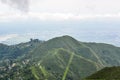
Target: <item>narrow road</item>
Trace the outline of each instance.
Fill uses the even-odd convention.
[[[65,80],[68,72],[69,70],[69,68],[74,56],[74,53],[72,53],[67,66],[65,70],[64,74],[62,78],[62,80]]]

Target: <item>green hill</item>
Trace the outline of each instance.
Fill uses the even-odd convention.
[[[95,54],[92,53],[89,48],[84,47],[83,44],[73,38],[69,36],[64,36],[55,38],[52,39],[47,41],[35,49],[29,56],[29,59],[31,56],[32,62],[36,62],[33,64],[38,64],[37,67],[41,66],[45,68],[48,72],[50,74],[55,77],[55,80],[57,80],[57,76],[61,76],[58,78],[65,80],[67,78],[77,79],[81,79],[88,75],[89,75],[94,72],[98,69],[102,68],[102,64],[98,59]],[[70,58],[73,54],[73,57],[71,61],[70,60]],[[89,70],[88,68],[89,65]],[[70,63],[68,62],[70,61]],[[80,70],[82,71],[79,71]]]
[[[100,57],[99,58],[105,66],[109,66],[109,67],[114,65],[115,66],[120,66],[120,56],[119,58],[120,54],[120,47],[116,47],[112,45],[108,44],[100,43],[85,43],[85,45],[89,47],[96,53],[98,53],[96,54]]]
[[[11,59],[17,59],[19,57],[24,55],[28,53],[32,50],[39,46],[39,45],[43,42],[36,39],[34,40],[32,40],[28,42],[24,43],[22,43],[14,45],[9,46],[4,44],[0,44],[0,60]]]
[[[42,57],[43,59],[43,55],[44,56],[50,52],[55,50],[53,49],[57,49],[62,48],[71,52],[73,52],[77,55],[84,57],[95,62],[98,62],[102,67],[102,64],[97,55],[95,54],[97,53],[93,53],[90,48],[86,47],[83,43],[81,43],[73,38],[69,36],[64,36],[60,37],[54,38],[45,42],[34,50],[32,54],[30,54],[34,59],[35,60],[36,58],[37,61],[41,59]]]
[[[86,80],[90,80],[88,79],[93,80],[97,79],[104,80],[119,80],[120,78],[120,67],[107,67],[97,72],[86,78]]]
[[[10,56],[14,56],[12,54],[17,55],[11,63],[11,65],[7,64],[3,66],[1,66],[1,71],[0,80],[4,80],[8,79],[15,80],[57,80],[81,80],[88,76],[105,67],[110,66],[120,66],[120,57],[119,59],[120,53],[120,48],[112,45],[100,43],[86,43],[78,41],[75,39],[71,37],[66,35],[66,36],[57,37],[49,40],[47,41],[41,42],[37,40],[19,44],[18,45],[14,45],[15,49],[13,50],[11,49]],[[6,54],[8,55],[9,51],[7,52],[0,52],[0,55]],[[6,56],[3,55],[2,58],[4,61],[4,57],[6,59],[10,59]],[[2,45],[2,47],[7,46],[8,47],[14,47],[12,46]],[[15,50],[19,52],[20,56],[19,54],[13,51]],[[21,50],[17,50],[16,47],[19,49]],[[5,51],[9,50],[5,48],[6,49]],[[3,50],[2,48],[0,49]],[[7,69],[7,73],[6,71]]]

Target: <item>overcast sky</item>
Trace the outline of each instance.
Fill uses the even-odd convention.
[[[49,39],[52,37],[58,36],[59,35],[63,35],[67,34],[77,38],[77,39],[85,41],[90,41],[107,42],[111,43],[110,42],[114,43],[114,41],[117,41],[117,45],[119,42],[118,42],[120,39],[119,35],[120,27],[120,0],[0,0],[0,42],[3,41],[7,40],[13,37],[15,37],[22,33],[25,34],[34,34],[35,37],[41,36],[40,38],[45,39]],[[107,41],[104,41],[104,37],[105,39]],[[112,37],[115,36],[114,39]],[[99,39],[103,38],[102,39],[102,40]],[[99,36],[102,35],[101,37]],[[37,32],[37,36],[36,35]]]
[[[54,19],[56,18],[61,20],[62,19],[80,19],[97,18],[104,18],[108,17],[117,18],[119,17],[120,19],[120,0],[0,0],[1,1],[0,6],[0,19],[2,19],[21,18],[19,19],[29,17],[36,18],[38,18],[42,20],[50,19]],[[21,10],[22,12],[19,11]]]

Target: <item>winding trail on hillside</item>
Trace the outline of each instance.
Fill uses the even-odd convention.
[[[90,49],[90,50],[93,54],[98,60],[102,67],[106,67],[104,65],[98,56],[96,52],[89,47],[82,43],[81,43],[83,46],[89,49]]]
[[[63,75],[62,80],[65,80],[68,72],[69,70],[70,65],[72,62],[74,55],[74,53],[72,53],[67,66]]]
[[[75,56],[80,58],[81,59],[82,59],[91,63],[95,65],[97,70],[99,70],[101,65],[98,63],[96,63],[96,62],[89,59],[85,58],[82,56],[78,55],[74,53]]]

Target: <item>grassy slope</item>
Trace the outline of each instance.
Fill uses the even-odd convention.
[[[119,58],[120,54],[120,48],[118,47],[112,46],[114,45],[100,43],[85,43],[85,45],[86,45],[92,49],[95,53],[98,53],[96,54],[100,57],[99,58],[103,64],[103,65],[108,66],[120,66],[120,56]]]
[[[102,54],[98,51],[101,49],[104,50],[104,45],[101,46],[101,48],[97,48],[100,46],[94,46],[92,43],[91,45],[79,42],[71,37],[67,36],[63,36],[61,37],[54,38],[52,39],[47,41],[37,48],[36,49],[32,55],[33,58],[35,58],[35,62],[39,62],[36,64],[39,64],[45,68],[45,69],[49,74],[49,76],[54,76],[54,79],[61,79],[65,80],[70,79],[76,80],[81,79],[87,76],[88,76],[98,70],[99,70],[105,66],[106,66],[103,59],[100,57],[103,56],[99,54]],[[69,62],[70,57],[73,52],[74,54],[74,58]],[[96,47],[95,49],[93,48]],[[97,49],[99,50],[94,50]],[[111,62],[110,64],[112,65]],[[68,56],[65,56],[66,55]]]
[[[89,48],[85,46],[81,43],[80,43],[76,40],[69,36],[62,36],[64,37],[60,37],[54,38],[50,40],[49,40],[41,45],[33,51],[34,52],[30,54],[34,59],[35,60],[36,58],[36,61],[42,60],[42,58],[44,58],[48,53],[49,55],[49,52],[54,50],[55,49],[63,48],[71,52],[73,52],[78,55],[88,59],[99,64],[100,64],[99,67],[101,64],[102,67],[102,63],[100,61],[98,57],[97,55],[96,57],[96,53],[92,53],[94,52]]]
[[[36,65],[38,67],[43,67],[43,71],[42,68],[38,69],[37,68],[37,72],[33,69],[33,71],[32,71],[35,76],[38,75],[36,76],[40,76],[42,75],[37,73],[39,72],[41,72],[43,74],[43,78],[47,80],[47,79],[50,80],[67,80],[71,79],[72,80],[76,80],[81,79],[88,75],[89,75],[97,70],[96,65],[94,63],[87,60],[83,58],[78,56],[74,53],[68,51],[64,49],[60,48],[61,49],[57,49],[54,51],[53,52],[55,52],[56,53],[52,53],[52,52],[52,50],[50,54],[46,56],[50,56],[49,57],[45,58]]]
[[[97,72],[86,78],[86,80],[93,79],[94,80],[95,79],[108,80],[119,80],[120,78],[120,67],[107,67]]]
[[[29,53],[25,57],[26,59],[26,57],[30,60],[31,60],[30,66],[28,66],[28,70],[26,71],[31,71],[31,74],[24,75],[21,77],[25,77],[32,76],[33,78],[33,80],[79,80],[84,78],[99,70],[105,66],[112,65],[114,65],[114,60],[116,61],[115,63],[116,65],[119,64],[119,48],[109,45],[105,45],[89,43],[84,43],[80,42],[69,36],[64,36],[60,37],[57,37],[40,44],[36,49]],[[24,74],[26,70],[26,68],[22,68]],[[16,74],[13,75],[16,76]],[[108,54],[108,59],[107,57]],[[109,60],[106,60],[107,59]],[[107,62],[108,61],[110,62]],[[21,73],[22,75],[22,72]]]

